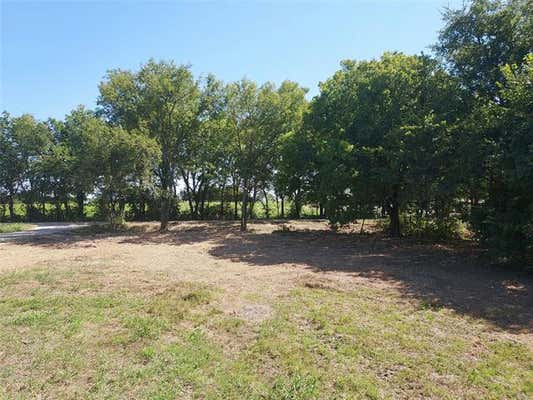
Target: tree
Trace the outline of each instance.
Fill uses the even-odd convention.
[[[232,149],[235,159],[235,167],[238,172],[238,186],[240,186],[242,193],[241,218],[241,230],[247,230],[247,220],[248,216],[247,211],[248,199],[252,184],[252,180],[257,169],[257,160],[261,146],[257,139],[259,139],[257,132],[258,121],[257,119],[258,87],[252,82],[244,79],[238,82],[229,85],[227,91],[228,121],[230,125],[231,132],[234,138]]]
[[[407,204],[413,201],[421,180],[432,181],[446,168],[453,167],[451,155],[437,158],[436,153],[451,150],[446,137],[451,134],[451,128],[460,114],[461,102],[459,87],[439,66],[437,62],[426,56],[407,56],[400,53],[385,53],[380,60],[365,62],[344,61],[342,67],[330,80],[321,85],[321,95],[314,101],[312,123],[319,137],[318,144],[320,165],[319,178],[329,218],[334,222],[346,222],[353,219],[359,208],[371,204],[382,207],[390,217],[389,231],[392,236],[401,236],[400,214]],[[425,168],[416,170],[422,156]],[[423,141],[433,145],[430,149],[420,145]]]
[[[228,165],[231,154],[229,143],[231,139],[226,117],[226,100],[225,85],[211,74],[198,84],[200,88],[198,113],[196,117],[192,133],[186,137],[180,150],[178,168],[185,185],[186,196],[189,203],[190,214],[192,219],[205,218],[205,206],[211,187],[219,183],[223,194],[229,176]]]
[[[459,9],[447,9],[443,14],[445,25],[439,34],[439,41],[435,48],[438,53],[445,59],[452,73],[461,79],[462,83],[474,93],[483,96],[494,97],[498,91],[498,84],[503,78],[501,67],[506,64],[521,64],[526,54],[533,52],[533,15],[531,11],[532,4],[530,0],[473,0]]]
[[[2,117],[2,136],[0,140],[0,154],[3,161],[2,185],[7,194],[11,220],[15,219],[14,201],[17,193],[21,194],[25,200],[28,220],[32,218],[36,184],[34,170],[37,163],[50,146],[52,140],[51,133],[46,124],[38,121],[31,115],[25,114],[19,117],[12,118],[5,112]]]
[[[93,191],[97,174],[98,174],[94,164],[94,154],[89,150],[94,148],[96,142],[100,131],[99,128],[102,121],[91,110],[87,110],[82,106],[80,106],[66,116],[64,124],[58,131],[58,141],[61,146],[65,146],[71,159],[70,158],[69,170],[68,174],[77,203],[77,219],[84,219],[85,215],[84,209],[84,205],[87,195]]]
[[[227,117],[231,133],[233,137],[233,151],[240,189],[242,195],[241,208],[241,230],[247,230],[247,222],[259,191],[265,191],[267,186],[271,179],[275,161],[278,154],[280,140],[282,136],[295,126],[296,114],[304,112],[294,105],[299,102],[305,104],[304,91],[298,88],[294,83],[286,82],[278,89],[271,83],[267,83],[259,88],[252,82],[244,79],[229,85],[227,89]]]
[[[312,155],[312,149],[308,142],[307,132],[302,129],[304,116],[308,109],[308,104],[305,96],[307,89],[301,88],[296,82],[284,81],[278,90],[280,101],[280,113],[281,125],[280,146],[276,151],[274,167],[275,171],[274,185],[276,192],[282,196],[282,203],[285,196],[293,200],[293,216],[300,218],[304,195],[308,190],[309,178],[308,180],[309,165]]]
[[[515,257],[530,252],[530,236],[528,232],[530,199],[524,194],[528,187],[523,183],[527,175],[527,155],[530,135],[531,123],[527,116],[532,110],[528,106],[527,93],[532,91],[529,74],[530,55],[533,51],[533,17],[530,0],[497,1],[493,0],[474,0],[460,10],[448,10],[445,14],[445,26],[442,30],[436,48],[439,54],[444,58],[451,73],[459,78],[463,87],[468,89],[472,101],[468,108],[469,112],[461,122],[464,131],[463,140],[457,144],[462,150],[463,174],[467,176],[464,192],[471,199],[473,224],[480,238],[500,255]]]
[[[107,219],[113,228],[122,225],[125,219],[125,206],[127,194],[132,181],[139,176],[147,176],[159,162],[159,147],[155,140],[148,138],[144,135],[136,132],[130,133],[121,128],[107,126],[103,123],[93,125],[93,128],[98,130],[97,139],[92,145],[91,154],[93,154],[95,163],[99,172],[97,181]]]
[[[474,225],[483,241],[498,255],[522,260],[526,259],[533,260],[533,91],[533,54],[526,56],[521,65],[506,65],[501,68],[503,83],[499,85],[498,99],[487,106],[487,114],[491,117],[489,125],[498,132],[495,143],[496,150],[489,161],[490,177],[490,190],[484,204],[475,210]]]
[[[2,198],[7,200],[11,220],[15,220],[14,203],[14,197],[16,193],[19,182],[23,172],[23,168],[17,155],[16,146],[12,133],[12,121],[11,117],[7,112],[3,112],[0,121],[1,126],[0,135],[0,185],[2,192]]]
[[[100,86],[100,97],[98,102],[110,122],[127,130],[135,129],[148,135],[158,142],[161,153],[161,161],[157,169],[157,179],[159,191],[161,231],[167,230],[171,207],[171,203],[175,202],[177,164],[184,142],[193,130],[198,108],[198,88],[188,66],[177,66],[171,62],[157,62],[150,60],[137,73],[119,70],[110,71]]]
[[[34,182],[36,182],[36,187],[42,192],[41,206],[42,208],[41,213],[44,217],[46,213],[46,204],[47,198],[46,194],[49,194],[51,199],[55,206],[55,219],[58,220],[71,218],[69,202],[69,196],[72,191],[72,169],[73,159],[69,148],[62,142],[52,144],[47,152],[36,162],[35,167],[32,172]],[[66,215],[62,215],[62,205],[64,205]]]

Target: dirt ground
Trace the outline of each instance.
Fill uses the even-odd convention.
[[[533,349],[533,277],[523,272],[489,265],[480,258],[475,246],[466,244],[435,245],[416,243],[405,240],[390,240],[379,236],[331,232],[324,221],[258,221],[250,225],[250,233],[240,233],[236,222],[175,222],[168,233],[160,234],[155,223],[137,223],[124,233],[65,234],[0,244],[0,273],[43,267],[52,269],[79,267],[110,289],[139,287],[143,292],[164,291],[161,276],[169,286],[178,281],[200,282],[224,290],[222,305],[225,312],[247,319],[261,320],[269,316],[269,300],[286,294],[298,284],[312,287],[329,286],[352,289],[367,286],[400,293],[402,301],[422,303],[430,307],[447,307],[459,313],[481,320],[494,335],[511,337]],[[246,303],[246,298],[261,298],[264,305],[257,301]]]

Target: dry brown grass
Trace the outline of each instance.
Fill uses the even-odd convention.
[[[160,234],[155,223],[133,224],[121,234],[95,230],[81,233],[0,244],[0,321],[4,330],[0,338],[4,350],[0,351],[0,380],[8,397],[42,395],[53,398],[100,397],[173,398],[179,393],[183,398],[327,398],[343,394],[349,398],[474,398],[481,393],[485,398],[525,398],[533,391],[531,377],[533,341],[533,278],[525,274],[484,265],[471,244],[433,245],[390,240],[382,237],[329,231],[325,221],[255,222],[244,235],[233,222],[181,222],[172,225],[169,233]],[[195,350],[205,355],[205,364],[196,365]],[[55,368],[68,368],[65,376],[50,371]],[[79,355],[70,360],[77,342],[81,346]],[[61,332],[71,329],[72,337]]]

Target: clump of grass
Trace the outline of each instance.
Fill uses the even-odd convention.
[[[316,398],[318,393],[317,392],[316,378],[312,376],[297,374],[287,377],[281,377],[276,380],[271,391],[269,398],[273,400],[284,400],[288,399],[295,400],[306,400]]]
[[[241,318],[231,317],[224,317],[216,319],[214,326],[219,329],[227,333],[238,334],[239,331],[244,324],[244,322]]]
[[[207,304],[211,300],[212,294],[210,291],[203,289],[195,289],[197,290],[193,290],[189,291],[181,296],[181,299],[189,303],[197,305],[202,304]]]
[[[165,328],[168,328],[168,325],[164,319],[155,317],[137,315],[129,316],[129,315],[125,317],[123,322],[125,327],[129,330],[131,340],[134,341],[144,338],[154,338],[158,337]]]

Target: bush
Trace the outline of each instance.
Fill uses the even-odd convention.
[[[472,210],[472,224],[477,235],[493,256],[504,262],[510,261],[511,262],[526,263],[526,265],[533,265],[533,206],[510,206],[497,208],[493,207],[489,204]]]
[[[402,235],[411,237],[433,240],[438,240],[465,239],[470,237],[470,232],[466,224],[462,221],[453,217],[448,217],[441,220],[425,218],[416,218],[405,214],[401,216]]]

